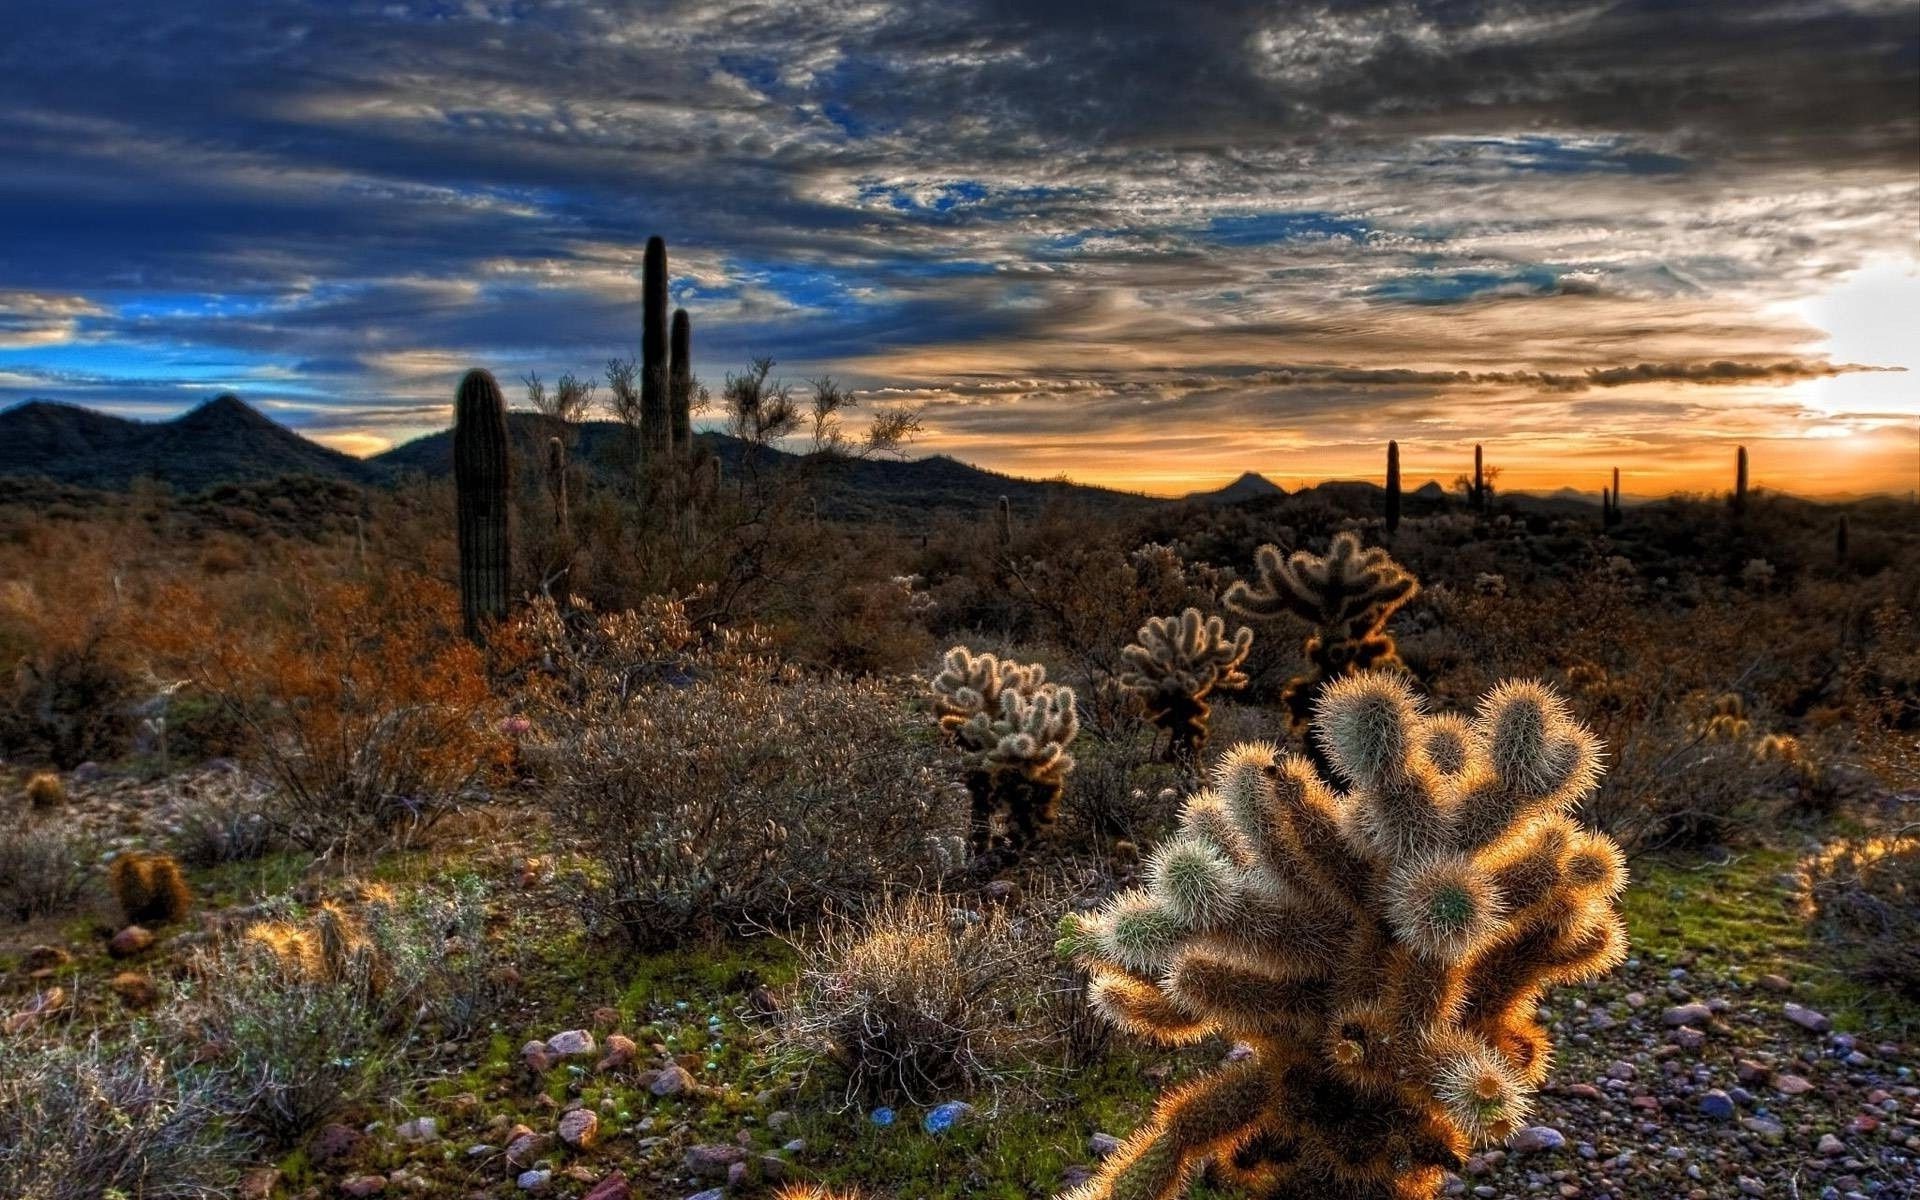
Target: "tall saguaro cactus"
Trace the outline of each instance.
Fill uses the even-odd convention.
[[[670,441],[674,460],[683,465],[690,460],[692,447],[690,418],[693,384],[691,364],[690,317],[685,308],[674,310],[671,328],[669,362],[669,386],[671,409]]]
[[[1735,513],[1744,513],[1747,505],[1749,472],[1748,450],[1744,445],[1737,448],[1736,469],[1736,479],[1732,502],[1732,508]]]
[[[649,237],[644,256],[641,398],[642,449],[648,470],[658,470],[664,465],[672,445],[669,364],[668,267],[665,243],[660,236]]]
[[[1614,901],[1627,882],[1622,852],[1609,838],[1578,826],[1570,815],[1601,773],[1598,742],[1548,689],[1532,683],[1504,683],[1483,698],[1473,719],[1427,713],[1402,677],[1375,671],[1330,686],[1315,709],[1314,734],[1347,790],[1341,793],[1306,759],[1257,742],[1228,752],[1208,788],[1185,801],[1177,833],[1147,860],[1146,887],[1120,894],[1095,914],[1064,919],[1060,950],[1090,972],[1094,1009],[1118,1028],[1165,1046],[1189,1045],[1216,1034],[1245,1043],[1252,1053],[1163,1096],[1147,1123],[1106,1160],[1097,1176],[1061,1200],[1173,1200],[1210,1161],[1215,1180],[1269,1200],[1431,1200],[1472,1147],[1501,1143],[1518,1128],[1550,1070],[1551,1040],[1536,1011],[1546,989],[1602,975],[1624,959],[1626,933]]]
[[[1385,508],[1385,523],[1389,533],[1396,532],[1400,522],[1402,493],[1399,450],[1396,441],[1390,441],[1388,446],[1387,461]]]
[[[548,439],[546,464],[547,482],[552,504],[556,534],[564,542],[570,535],[570,521],[567,473],[568,469],[565,447],[561,437],[553,436]]]
[[[511,476],[509,437],[504,399],[495,378],[484,369],[472,369],[463,377],[456,395],[453,443],[460,585],[465,631],[470,638],[481,640],[487,624],[504,619],[508,613],[511,554],[508,499]]]
[[[1470,495],[1474,508],[1483,510],[1486,506],[1486,492],[1484,478],[1483,448],[1481,444],[1476,444],[1474,450],[1474,470],[1472,487]]]

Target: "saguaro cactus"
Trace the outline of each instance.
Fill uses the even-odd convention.
[[[1473,506],[1477,509],[1485,510],[1486,505],[1486,492],[1484,478],[1483,446],[1476,443],[1474,450],[1474,474],[1470,495]]]
[[[1399,450],[1396,441],[1390,441],[1388,446],[1385,505],[1385,523],[1389,533],[1396,532],[1400,522],[1402,494]]]
[[[1262,546],[1257,553],[1255,582],[1236,581],[1223,598],[1228,609],[1253,619],[1272,620],[1291,613],[1316,627],[1305,646],[1311,669],[1290,682],[1283,697],[1297,725],[1306,723],[1318,693],[1329,681],[1354,672],[1400,665],[1394,640],[1384,631],[1390,616],[1418,593],[1419,583],[1381,548],[1364,549],[1357,534],[1346,532],[1336,535],[1325,558],[1301,550],[1285,557],[1272,545]]]
[[[690,317],[684,308],[674,310],[670,340],[669,386],[671,406],[670,442],[675,462],[684,464],[690,460],[692,447],[690,418],[693,383],[691,364]]]
[[[1501,1142],[1518,1128],[1549,1071],[1550,1037],[1534,1014],[1545,989],[1601,975],[1624,958],[1626,931],[1613,903],[1627,881],[1620,848],[1568,816],[1600,775],[1598,742],[1548,689],[1508,682],[1486,695],[1473,719],[1426,715],[1402,676],[1379,671],[1339,681],[1324,693],[1313,732],[1349,790],[1339,793],[1308,760],[1260,743],[1235,747],[1216,768],[1212,786],[1185,801],[1177,834],[1149,857],[1145,887],[1121,894],[1094,915],[1063,920],[1061,950],[1088,971],[1094,1007],[1116,1027],[1166,1046],[1187,1045],[1215,1033],[1246,1043],[1253,1053],[1164,1096],[1149,1120],[1069,1200],[1170,1200],[1210,1161],[1216,1179],[1270,1200],[1429,1200],[1472,1147]]]
[[[1015,859],[1053,824],[1065,779],[1076,764],[1066,749],[1079,732],[1074,690],[1047,682],[1042,664],[1024,665],[989,654],[974,655],[961,645],[947,651],[941,672],[932,681],[933,704],[940,725],[961,752],[967,771],[966,780],[971,799],[971,842],[976,855],[995,849]],[[1006,833],[995,839],[990,831],[995,818],[1005,821]]]
[[[1011,545],[1012,537],[1012,522],[1010,500],[1005,494],[998,498],[996,509],[997,536],[1000,545],[1004,548]]]
[[[665,242],[660,236],[650,237],[645,250],[643,270],[643,306],[641,402],[642,448],[645,461],[650,470],[657,470],[665,463],[673,442],[671,426],[669,365],[668,268]]]
[[[1742,513],[1746,510],[1748,494],[1749,464],[1747,448],[1740,445],[1737,449],[1736,466],[1736,479],[1732,502],[1733,512]]]
[[[548,439],[546,462],[547,482],[552,504],[556,534],[564,541],[569,537],[570,522],[566,451],[561,438],[555,436]]]
[[[1193,762],[1207,742],[1210,707],[1206,699],[1216,691],[1239,690],[1249,681],[1238,669],[1252,648],[1253,631],[1243,626],[1229,639],[1221,616],[1203,617],[1198,609],[1189,607],[1178,617],[1152,617],[1138,630],[1137,641],[1122,650],[1127,665],[1115,678],[1121,688],[1139,698],[1150,721],[1170,733],[1166,756],[1170,761]]]
[[[463,377],[456,396],[453,443],[460,585],[465,631],[470,638],[480,640],[488,623],[504,619],[508,613],[511,558],[508,497],[511,473],[506,412],[502,392],[491,373],[476,368]]]

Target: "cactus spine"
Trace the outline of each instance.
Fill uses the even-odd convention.
[[[1257,620],[1272,620],[1291,613],[1316,627],[1305,646],[1311,669],[1289,682],[1284,697],[1297,728],[1307,722],[1319,692],[1331,681],[1354,672],[1401,666],[1394,640],[1384,631],[1389,617],[1418,593],[1419,583],[1381,548],[1363,549],[1357,534],[1346,532],[1336,535],[1324,559],[1302,550],[1285,557],[1272,545],[1261,546],[1256,557],[1256,582],[1236,581],[1223,598],[1227,609]]]
[[[974,656],[962,645],[950,648],[930,688],[939,725],[961,752],[971,799],[971,843],[976,856],[994,850],[1014,860],[1052,826],[1065,780],[1076,764],[1066,749],[1079,732],[1074,690],[1046,681],[1042,664],[1024,665],[989,654]],[[990,832],[994,819],[1004,820],[1006,834],[997,838]]]
[[[664,239],[656,235],[648,240],[644,254],[641,398],[642,452],[648,470],[657,471],[663,467],[672,444],[669,367],[668,266]]]
[[[669,385],[671,404],[671,447],[675,461],[683,465],[690,459],[692,447],[690,418],[693,383],[691,364],[690,318],[685,308],[675,310],[672,320],[670,343]]]
[[[1600,775],[1598,742],[1544,686],[1505,683],[1483,698],[1473,719],[1427,715],[1403,678],[1376,671],[1329,686],[1315,711],[1313,734],[1349,790],[1339,793],[1308,760],[1263,743],[1234,747],[1215,769],[1211,787],[1186,800],[1177,833],[1148,859],[1144,887],[1121,894],[1096,913],[1062,921],[1060,950],[1089,971],[1093,1007],[1116,1027],[1168,1047],[1217,1034],[1246,1043],[1253,1053],[1170,1093],[1092,1179],[1062,1200],[1171,1200],[1211,1161],[1214,1180],[1271,1200],[1430,1200],[1472,1147],[1501,1142],[1517,1129],[1549,1071],[1550,1039],[1534,1013],[1546,988],[1599,976],[1625,957],[1625,930],[1614,903],[1627,878],[1619,847],[1568,817]]]
[[[511,473],[506,412],[503,396],[492,374],[476,368],[463,377],[456,396],[453,443],[460,586],[465,634],[480,641],[488,624],[506,618],[511,560],[508,498]]]
[[[1389,533],[1396,532],[1400,522],[1402,493],[1399,449],[1395,440],[1388,444],[1385,507],[1385,523]]]
[[[1229,639],[1221,616],[1204,618],[1198,609],[1189,607],[1178,617],[1153,617],[1138,630],[1137,641],[1122,650],[1126,665],[1115,677],[1120,688],[1138,698],[1150,721],[1170,734],[1165,758],[1178,763],[1195,763],[1207,740],[1210,709],[1206,699],[1215,692],[1243,689],[1249,680],[1238,668],[1251,650],[1253,631],[1243,626]]]
[[[1736,514],[1745,512],[1748,498],[1749,463],[1747,447],[1741,446],[1737,448],[1735,488],[1732,501],[1732,508]]]

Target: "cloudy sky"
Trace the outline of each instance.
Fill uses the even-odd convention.
[[[1176,493],[1257,469],[1284,483],[1377,473],[1384,440],[1398,438],[1410,476],[1453,478],[1480,440],[1514,487],[1593,486],[1618,464],[1632,494],[1727,486],[1736,442],[1752,448],[1756,481],[1810,493],[1915,487],[1920,411],[1920,0],[1435,0],[1403,3],[1096,0],[797,0],[627,4],[593,0],[64,0],[12,9],[0,44],[0,404],[40,396],[160,418],[228,388],[319,440],[362,454],[443,425],[460,371],[591,373],[638,345],[640,251],[649,233],[669,239],[676,301],[692,312],[698,374],[712,384],[760,353],[794,379],[829,371],[868,398],[923,407],[921,448],[1016,472]]]

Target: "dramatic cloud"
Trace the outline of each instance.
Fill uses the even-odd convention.
[[[289,0],[92,0],[12,14],[0,70],[0,399],[45,395],[158,416],[229,386],[334,444],[365,450],[439,425],[460,370],[587,372],[636,344],[639,253],[648,233],[669,237],[677,301],[694,313],[697,368],[711,380],[763,353],[796,378],[829,371],[872,393],[925,405],[932,449],[1007,468],[1179,491],[1249,467],[1298,478],[1372,471],[1388,435],[1441,474],[1472,440],[1498,446],[1513,478],[1551,482],[1621,457],[1656,487],[1695,485],[1722,466],[1729,441],[1795,443],[1841,487],[1909,487],[1915,386],[1900,337],[1838,300],[1874,280],[1883,304],[1920,304],[1913,216],[1920,199],[1920,2],[1725,0],[1690,5],[1506,0],[1304,4],[921,0],[683,3]]]

